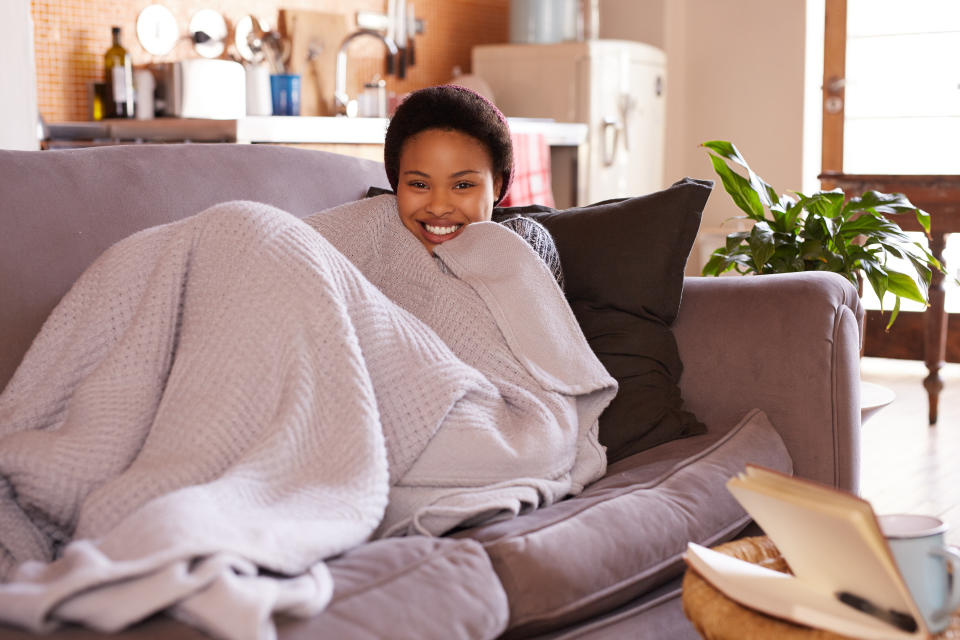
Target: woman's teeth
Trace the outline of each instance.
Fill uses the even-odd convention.
[[[437,226],[426,224],[424,226],[427,231],[432,234],[440,236],[447,235],[452,233],[458,230],[462,225],[441,226]]]

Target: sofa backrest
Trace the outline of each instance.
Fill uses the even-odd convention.
[[[265,202],[302,217],[326,208],[361,198],[370,186],[389,187],[381,163],[318,151],[263,145],[217,144],[182,144],[178,145],[130,145],[54,151],[0,151],[0,389],[5,387],[46,317],[82,271],[113,243],[141,229],[178,220],[222,201],[244,199]]]

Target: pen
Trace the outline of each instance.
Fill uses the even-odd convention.
[[[837,592],[835,595],[840,601],[864,613],[888,623],[897,628],[907,632],[915,632],[918,627],[916,621],[911,615],[891,609],[885,609],[878,606],[866,599],[849,592]]]

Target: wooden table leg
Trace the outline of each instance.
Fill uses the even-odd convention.
[[[928,393],[929,409],[929,423],[932,427],[937,424],[939,395],[944,385],[938,373],[946,360],[947,316],[945,304],[944,274],[934,270],[929,289],[929,299],[930,305],[925,314],[925,343],[924,347],[925,363],[929,372],[923,383]],[[930,252],[942,263],[945,244],[945,233],[933,231],[930,241]]]

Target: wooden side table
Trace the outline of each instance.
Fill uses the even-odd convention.
[[[849,637],[803,626],[769,616],[736,603],[714,588],[694,571],[688,569],[682,582],[682,603],[684,612],[702,638],[709,640],[759,640],[764,639],[791,640],[850,640]],[[715,550],[779,571],[789,572],[786,563],[771,540],[765,536],[743,538],[720,545]],[[939,640],[948,640],[960,636],[960,615],[954,614],[949,628],[933,637]]]
[[[930,251],[942,263],[947,234],[960,232],[960,175],[910,175],[852,174],[826,172],[818,176],[826,188],[838,187],[848,192],[859,194],[869,190],[874,190],[886,193],[904,193],[912,203],[931,215]],[[939,395],[944,385],[939,373],[946,359],[948,336],[948,316],[945,307],[944,274],[934,272],[929,289],[929,307],[924,314],[924,332],[923,359],[929,372],[923,383],[928,393],[929,409],[929,423],[934,426],[937,422]],[[913,216],[901,215],[894,219],[904,231],[924,231]]]

